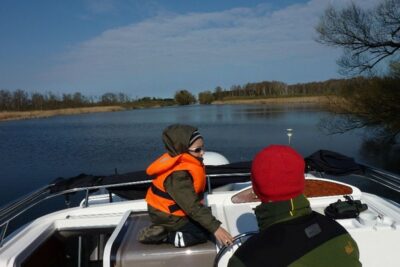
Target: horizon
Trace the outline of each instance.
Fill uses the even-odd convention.
[[[0,33],[3,38],[0,48],[0,88],[12,91],[19,89],[29,92],[52,92],[56,94],[80,92],[87,96],[99,96],[108,92],[123,93],[132,98],[151,97],[171,98],[176,91],[185,89],[196,95],[207,90],[213,91],[218,86],[229,90],[230,86],[267,81],[280,81],[289,85],[347,78],[338,74],[336,62],[341,53],[341,49],[323,46],[315,41],[316,35],[314,28],[328,5],[341,6],[348,5],[351,0],[300,0],[266,1],[255,0],[197,1],[91,0],[56,3],[50,0],[35,3],[30,1],[20,2],[5,0],[0,8]],[[358,1],[354,3],[367,7],[377,4],[378,0]]]

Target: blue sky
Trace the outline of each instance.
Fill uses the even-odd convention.
[[[172,97],[176,90],[186,89],[195,94],[201,91],[212,90],[217,86],[228,88],[233,85],[266,80],[278,80],[290,84],[302,82],[319,81],[340,77],[336,61],[342,50],[321,45],[315,41],[316,34],[314,29],[320,16],[329,4],[340,6],[348,4],[351,0],[283,0],[277,1],[239,0],[72,0],[0,0],[0,89],[63,93],[81,92],[88,96],[99,96],[106,92],[123,92],[132,97]],[[376,4],[379,0],[355,0],[364,5]]]

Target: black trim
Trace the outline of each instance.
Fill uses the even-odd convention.
[[[170,205],[168,208],[171,213],[173,213],[179,210],[181,210],[180,206],[177,204],[172,204],[174,205]]]
[[[153,184],[152,183],[150,187],[153,193],[158,196],[175,202],[175,201],[168,193],[163,191],[158,188]],[[177,211],[181,210],[180,206],[176,203],[169,206],[168,207],[170,213],[173,213]]]
[[[169,200],[173,200],[173,199],[168,193],[163,191],[158,188],[153,184],[151,184],[151,189],[154,194],[158,196]]]

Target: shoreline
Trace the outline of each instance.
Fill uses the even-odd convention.
[[[90,107],[74,108],[70,108],[51,110],[46,110],[24,111],[0,111],[0,121],[23,120],[28,119],[45,118],[54,116],[65,115],[75,115],[88,113],[109,112],[122,111],[127,109],[120,106],[104,106],[100,107]]]
[[[315,104],[324,105],[328,104],[328,97],[326,96],[298,96],[296,97],[286,97],[262,98],[256,99],[258,98],[250,99],[239,99],[223,100],[213,101],[212,104],[220,105],[223,104]]]
[[[0,122],[4,121],[21,120],[41,118],[45,118],[54,116],[67,115],[75,115],[88,113],[109,112],[122,111],[128,109],[121,106],[98,106],[96,107],[68,108],[63,109],[49,110],[21,111],[0,111]],[[251,105],[255,104],[260,105],[266,104],[270,105],[279,104],[299,104],[320,105],[324,105],[328,104],[328,97],[324,96],[298,96],[296,97],[284,97],[244,99],[237,99],[213,101],[212,103],[213,105],[236,104],[247,104]]]

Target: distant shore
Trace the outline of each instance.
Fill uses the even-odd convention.
[[[19,120],[28,119],[41,118],[62,115],[73,115],[87,113],[108,112],[125,110],[125,108],[118,106],[104,106],[100,107],[93,107],[71,108],[51,110],[24,111],[9,111],[11,112],[5,111],[0,111],[0,121]]]
[[[259,99],[261,98],[247,99],[230,99],[219,101],[215,101],[211,104],[296,104],[319,104],[323,105],[328,103],[328,98],[325,96],[307,96],[303,97],[281,97],[267,98]]]
[[[20,120],[40,118],[63,115],[73,115],[87,113],[109,112],[126,110],[126,108],[119,106],[101,106],[97,107],[93,107],[71,108],[51,110],[22,111],[0,111],[0,121]],[[219,101],[215,101],[211,104],[218,104],[216,105],[227,104],[304,104],[323,105],[327,103],[328,101],[327,97],[321,96],[308,96],[306,97],[284,97],[280,98],[246,99],[230,99]]]

